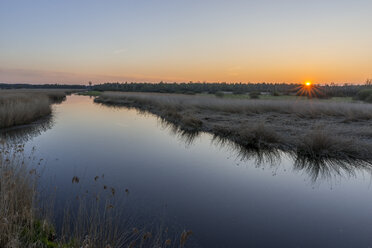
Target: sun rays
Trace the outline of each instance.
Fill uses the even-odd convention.
[[[306,81],[306,82],[302,84],[302,85],[295,88],[295,91],[297,91],[297,95],[300,96],[306,96],[309,98],[319,97],[319,96],[323,95],[323,94],[318,86],[317,86],[310,81]]]

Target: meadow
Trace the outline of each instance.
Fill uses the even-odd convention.
[[[306,100],[294,98],[290,100],[267,100],[237,99],[225,97],[216,97],[212,95],[192,95],[145,93],[129,93],[105,92],[94,100],[98,103],[127,106],[150,112],[175,125],[181,130],[189,132],[208,132],[213,134],[217,137],[227,139],[249,149],[277,149],[295,153],[300,157],[342,160],[351,162],[355,160],[372,161],[372,105],[358,102],[353,103],[349,101],[339,102],[340,101]]]

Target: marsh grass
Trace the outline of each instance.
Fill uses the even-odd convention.
[[[149,104],[162,107],[171,107],[179,110],[193,108],[233,113],[250,114],[276,113],[285,114],[292,114],[302,118],[322,118],[326,116],[351,118],[364,120],[368,120],[372,119],[372,105],[360,103],[327,102],[317,101],[275,100],[263,100],[259,101],[246,99],[236,99],[216,98],[212,96],[194,96],[171,94],[141,93],[128,93],[104,92],[96,101],[101,103],[122,104],[141,104],[145,105]]]
[[[9,146],[5,149],[1,149],[0,160],[0,237],[0,247],[46,247],[51,244],[54,237],[54,228],[45,220],[40,221],[37,217],[37,212],[35,206],[35,201],[37,197],[36,190],[36,186],[37,178],[36,169],[31,167],[27,167],[26,164],[29,159],[23,155],[24,148],[21,144],[16,146]]]
[[[229,139],[245,149],[252,151],[262,150],[267,151],[278,149],[287,152],[296,153],[299,161],[305,158],[309,160],[328,160],[343,161],[347,163],[352,163],[359,161],[369,164],[372,159],[372,141],[367,136],[360,133],[353,123],[363,123],[367,126],[371,124],[372,116],[372,105],[359,103],[343,103],[312,101],[285,101],[221,99],[212,96],[193,96],[170,94],[140,93],[125,93],[107,92],[96,98],[95,102],[111,105],[132,107],[155,114],[163,121],[172,123],[174,129],[183,132],[195,134],[202,131],[211,133],[223,140]],[[325,122],[325,130],[321,135],[316,130],[314,122]],[[303,131],[296,122],[300,121],[308,127]],[[335,129],[333,125],[337,125],[337,130],[341,137],[335,138]],[[260,116],[266,116],[264,122]]]
[[[65,99],[67,94],[74,92],[69,90],[0,90],[0,128],[6,128],[18,125],[28,124],[40,118],[51,114],[52,111],[51,104],[56,103],[61,103]]]
[[[82,91],[84,92],[80,92],[76,93],[79,95],[88,96],[98,96],[102,94],[102,92],[100,91]]]

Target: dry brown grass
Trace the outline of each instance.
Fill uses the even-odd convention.
[[[337,117],[343,117],[348,119],[367,120],[372,119],[372,105],[359,103],[342,103],[314,101],[272,100],[227,99],[222,98],[217,98],[213,96],[193,96],[173,94],[139,93],[105,92],[97,99],[98,102],[118,104],[139,103],[144,105],[149,104],[164,107],[170,106],[174,108],[181,109],[192,108],[222,112],[245,114],[258,114],[269,113],[292,114],[302,118],[322,118],[326,116]]]
[[[65,99],[66,95],[70,91],[62,90],[0,90],[0,128],[4,128],[11,127],[17,125],[21,125],[30,123],[44,116],[48,115],[52,112],[51,105],[53,103],[57,103],[61,102]]]
[[[16,148],[4,149],[1,150],[0,159],[0,228],[0,247],[21,247],[31,245],[23,240],[25,230],[32,232],[34,228],[35,218],[34,206],[35,190],[35,179],[33,171],[28,171],[23,157],[19,156],[23,151],[23,146],[17,146]],[[36,243],[34,244],[36,248]]]

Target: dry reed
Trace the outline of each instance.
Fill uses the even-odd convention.
[[[0,90],[0,128],[6,128],[18,125],[28,124],[40,118],[48,115],[52,113],[51,104],[54,103],[60,103],[65,99],[66,95],[70,91],[62,90]]]

